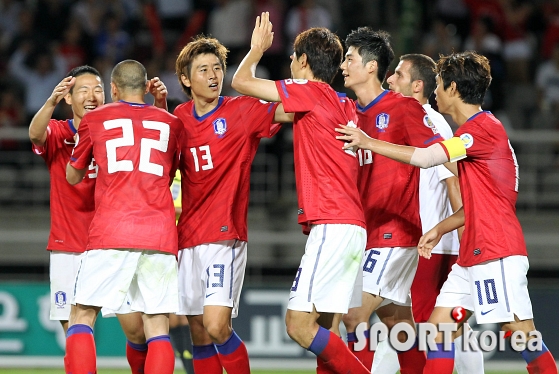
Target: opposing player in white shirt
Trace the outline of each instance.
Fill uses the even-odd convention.
[[[415,321],[419,324],[428,320],[434,308],[436,299],[441,288],[458,256],[459,244],[458,229],[444,235],[432,252],[431,260],[420,257],[416,274],[411,288],[412,308]],[[400,61],[393,74],[387,80],[390,89],[403,95],[416,98],[422,105],[441,136],[445,139],[450,139],[453,135],[452,129],[441,114],[434,110],[428,101],[436,86],[435,73],[435,63],[430,57],[420,54],[407,54],[400,57]],[[462,206],[458,179],[443,164],[431,168],[420,170],[419,198],[421,223],[423,234],[429,230]],[[458,347],[462,339],[458,338],[454,341],[457,347],[455,366],[459,374],[472,373],[483,373],[483,356],[481,351],[462,351]],[[395,373],[399,367],[395,351],[386,346],[377,348],[373,363],[373,373]]]

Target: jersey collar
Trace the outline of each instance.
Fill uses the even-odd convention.
[[[491,114],[491,112],[489,111],[481,111],[468,118],[466,122],[472,120],[479,115],[483,113]]]
[[[381,94],[377,96],[374,100],[364,107],[361,107],[358,102],[356,102],[356,106],[357,108],[360,112],[364,112],[366,111],[381,100],[389,91],[388,90],[384,90]]]
[[[136,103],[128,102],[123,100],[119,100],[120,104],[121,103],[127,104],[134,107],[145,107],[149,105],[150,104],[142,103]]]
[[[210,116],[220,107],[223,102],[224,98],[223,96],[219,96],[218,101],[218,103],[214,109],[213,109],[209,112],[201,116],[198,116],[195,109],[195,104],[193,103],[192,111],[194,118],[198,120],[198,121],[202,121],[209,117]]]
[[[69,119],[68,122],[68,126],[70,130],[71,130],[73,134],[76,134],[77,132],[77,130],[74,125],[74,121],[73,119]]]

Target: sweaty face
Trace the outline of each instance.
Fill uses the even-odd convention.
[[[389,89],[394,91],[400,93],[405,96],[412,96],[413,92],[412,88],[411,73],[410,75],[411,62],[402,60],[397,66],[394,73],[386,80],[389,85]]]
[[[202,54],[195,57],[191,66],[190,79],[184,74],[180,77],[184,85],[191,88],[193,98],[200,98],[212,100],[218,98],[221,92],[223,83],[224,76],[223,67],[217,56],[213,54]]]
[[[359,54],[356,48],[352,46],[350,46],[340,67],[342,74],[344,78],[344,86],[353,90],[355,86],[359,84],[364,83],[369,79],[369,73],[366,66],[363,63],[362,57]]]
[[[67,103],[71,105],[73,113],[76,117],[81,118],[88,112],[104,104],[105,98],[103,86],[100,77],[92,74],[84,74],[77,77],[71,94],[68,94],[67,99]]]

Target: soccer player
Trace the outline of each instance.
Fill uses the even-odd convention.
[[[411,308],[410,289],[417,268],[418,256],[416,247],[422,233],[419,211],[419,170],[367,151],[358,150],[360,168],[359,187],[367,224],[367,250],[364,254],[362,271],[363,286],[362,299],[362,306],[349,309],[343,320],[347,330],[349,347],[367,368],[371,368],[374,354],[368,347],[360,351],[354,349],[356,339],[355,330],[360,323],[368,323],[374,310],[389,330],[397,323],[407,323],[415,329]],[[394,57],[387,32],[362,27],[348,34],[345,42],[347,49],[344,61],[341,66],[345,86],[354,91],[357,97],[357,109],[360,127],[370,136],[400,144],[423,146],[442,140],[437,129],[421,105],[416,99],[383,89],[382,84],[389,66]],[[403,373],[419,373],[425,362],[425,356],[415,344],[410,350],[398,352],[398,359]]]
[[[437,296],[450,271],[451,267],[457,260],[459,244],[458,232],[455,230],[444,235],[432,252],[432,256],[430,260],[420,257],[416,273],[411,288],[412,309],[415,322],[420,323],[427,322],[434,308]],[[400,57],[400,61],[394,72],[387,80],[390,89],[405,96],[413,97],[420,102],[442,137],[448,139],[453,137],[453,131],[442,115],[433,109],[428,101],[436,86],[435,72],[436,64],[430,57],[420,54],[407,54]],[[442,164],[428,169],[420,169],[419,198],[420,215],[423,234],[462,206],[458,178]],[[483,354],[476,345],[477,350],[471,350],[465,351],[460,349],[461,339],[457,338],[455,342],[457,349],[455,366],[459,374],[480,374],[484,373],[483,364]],[[394,368],[386,372],[395,373],[398,369],[397,362],[392,366],[391,354],[384,357],[378,353],[383,349],[377,349],[373,363],[373,372],[376,367],[384,369]],[[470,328],[467,333],[472,333]]]
[[[503,126],[493,114],[480,109],[491,79],[488,59],[471,51],[442,57],[437,63],[437,86],[435,92],[439,111],[449,114],[460,127],[452,138],[426,148],[420,148],[397,145],[371,138],[361,131],[344,126],[336,130],[343,134],[336,138],[349,142],[344,147],[360,147],[404,163],[425,168],[457,160],[463,207],[422,236],[418,246],[420,255],[429,258],[433,247],[440,241],[442,235],[465,225],[458,258],[441,290],[429,323],[452,323],[451,310],[456,306],[461,306],[468,310],[468,314],[475,312],[477,323],[500,323],[503,331],[517,332],[532,340],[536,335],[526,276],[528,265],[526,246],[520,225],[515,213],[515,207],[518,191],[518,166],[515,155]],[[442,332],[437,335],[437,350],[428,352],[424,373],[452,373],[454,364],[454,346],[451,342],[451,351],[444,351]],[[557,368],[553,357],[543,342],[541,349],[529,350],[530,342],[522,354],[527,364],[528,373],[557,373]]]
[[[301,346],[317,354],[318,372],[351,373],[365,373],[369,372],[351,353],[339,336],[339,325],[342,314],[347,312],[355,283],[359,281],[359,270],[366,239],[365,221],[357,187],[358,165],[355,152],[336,150],[341,145],[331,138],[339,122],[355,126],[357,119],[353,102],[344,96],[335,92],[330,85],[336,74],[343,55],[343,48],[338,37],[325,28],[312,28],[299,34],[294,43],[291,66],[292,78],[275,82],[256,78],[254,72],[259,61],[273,41],[272,25],[267,12],[257,18],[251,41],[251,48],[235,74],[232,85],[238,92],[269,101],[282,102],[285,112],[294,113],[294,157],[299,209],[297,215],[305,233],[309,233],[304,255],[292,286],[286,314],[287,334]]]
[[[78,141],[66,170],[66,178],[71,185],[81,183],[93,156],[98,164],[98,175],[95,193],[95,213],[90,226],[87,248],[81,261],[74,288],[74,308],[71,314],[67,338],[68,371],[74,374],[96,372],[95,344],[93,337],[93,325],[102,306],[118,312],[126,301],[132,311],[141,312],[148,349],[144,369],[145,373],[173,373],[175,360],[168,333],[168,313],[178,310],[177,265],[176,261],[177,243],[174,208],[169,186],[177,168],[183,127],[179,119],[163,110],[144,103],[144,94],[150,89],[144,66],[134,60],[125,60],[114,67],[111,76],[111,96],[114,102],[84,115],[78,133]]]
[[[187,135],[183,144],[181,160],[182,184],[182,213],[178,222],[179,240],[179,275],[180,313],[188,316],[192,337],[194,370],[198,373],[222,373],[224,368],[229,374],[250,373],[250,368],[246,346],[232,328],[231,318],[237,316],[247,256],[247,221],[250,169],[261,138],[273,136],[279,129],[277,122],[292,122],[292,116],[285,114],[281,105],[265,102],[249,97],[220,97],[226,66],[227,49],[216,39],[199,36],[183,48],[176,61],[176,73],[183,90],[192,100],[178,106],[173,113],[183,121]]]

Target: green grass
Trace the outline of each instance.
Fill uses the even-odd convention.
[[[64,371],[60,369],[0,369],[0,374],[60,374]],[[252,373],[255,374],[311,374],[315,371],[294,371],[286,370],[288,371],[274,370],[253,370]],[[129,374],[131,370],[102,369],[98,370],[98,374]],[[527,371],[517,371],[513,372],[507,371],[486,371],[485,374],[525,374]],[[184,374],[184,371],[180,371],[176,370],[174,374]]]

